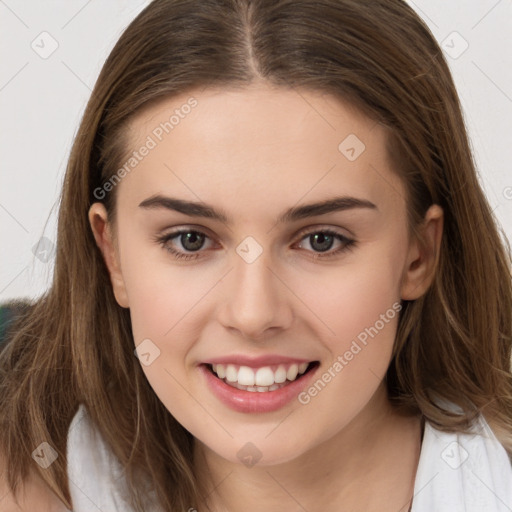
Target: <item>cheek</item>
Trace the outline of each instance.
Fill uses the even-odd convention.
[[[311,274],[295,283],[294,291],[311,309],[317,317],[316,323],[325,327],[322,332],[328,334],[330,350],[340,352],[353,338],[380,320],[382,314],[387,316],[386,320],[393,320],[399,300],[398,285],[400,270],[397,266],[393,252],[385,247],[378,247],[374,243],[375,247],[367,249],[363,255],[355,254],[351,259],[341,263],[337,267],[333,265],[328,271]],[[382,327],[382,323],[378,322],[378,327]]]
[[[316,282],[315,292],[311,292],[307,299],[319,313],[321,323],[329,328],[329,335],[323,337],[324,344],[329,350],[331,358],[323,363],[310,387],[299,397],[299,401],[310,414],[314,414],[320,424],[330,424],[321,436],[327,438],[341,428],[367,404],[385,376],[391,357],[401,308],[398,283],[400,272],[396,251],[391,243],[368,251],[369,256],[361,255],[356,264],[342,266],[327,279]],[[332,411],[337,410],[337,420],[333,422]],[[306,286],[301,293],[306,293]]]
[[[137,264],[135,257],[132,262],[127,260],[123,270],[130,300],[130,312],[133,335],[143,370],[150,385],[160,400],[179,422],[184,425],[195,425],[204,414],[204,410],[191,399],[189,376],[190,365],[193,361],[189,356],[191,349],[201,333],[202,325],[197,313],[201,310],[201,301],[218,278],[214,276],[199,278],[183,268],[160,263],[146,264],[140,257],[141,265]]]
[[[188,424],[203,413],[201,409],[196,410],[191,405],[190,394],[186,391],[190,387],[189,372],[194,362],[190,352],[201,333],[206,316],[204,310],[208,294],[218,280],[218,274],[199,267],[177,265],[167,262],[167,253],[152,250],[151,257],[137,246],[126,249],[122,263],[124,277],[130,303],[130,314],[134,341],[144,373],[155,393],[173,415],[181,422]]]
[[[342,265],[323,279],[320,275],[305,281],[297,294],[305,298],[304,302],[311,305],[318,318],[316,322],[318,326],[317,336],[328,350],[331,359],[324,360],[315,384],[300,403],[315,402],[315,409],[320,415],[325,414],[327,422],[333,403],[338,403],[347,410],[347,419],[368,401],[385,375],[391,358],[401,307],[397,281],[400,273],[390,245],[388,249],[374,247],[371,257],[361,256],[354,265]]]
[[[141,242],[133,243],[127,240],[123,248],[121,261],[123,276],[129,300],[132,328],[136,345],[143,339],[148,338],[159,340],[164,343],[169,339],[174,337],[197,303],[201,301],[218,279],[218,275],[213,275],[203,268],[190,266],[179,266],[171,260],[172,256],[163,249],[150,246]],[[173,345],[175,350],[180,346]]]

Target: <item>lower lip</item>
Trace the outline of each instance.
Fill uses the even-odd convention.
[[[283,387],[273,391],[261,392],[252,392],[238,389],[227,384],[212,373],[206,365],[202,364],[198,367],[205,377],[207,384],[216,397],[223,403],[235,411],[246,413],[259,413],[276,411],[282,408],[289,403],[301,393],[306,388],[319,366],[315,367],[298,379]]]

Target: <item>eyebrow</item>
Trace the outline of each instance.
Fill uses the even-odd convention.
[[[364,208],[378,211],[378,207],[373,203],[367,200],[348,196],[342,196],[332,198],[319,202],[302,205],[290,208],[283,213],[278,219],[278,223],[292,222],[306,218],[327,214],[332,212],[350,210],[358,208]],[[213,207],[202,202],[193,202],[175,198],[159,195],[154,195],[143,201],[138,206],[145,209],[164,209],[178,212],[190,216],[202,217],[217,220],[227,224],[230,221],[228,215],[222,210],[217,210]]]

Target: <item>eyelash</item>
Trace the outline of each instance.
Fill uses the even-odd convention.
[[[344,252],[353,250],[356,245],[356,241],[345,236],[331,229],[318,229],[309,231],[305,230],[300,232],[298,236],[300,241],[311,235],[320,233],[326,235],[332,236],[344,243],[344,245],[335,251],[324,254],[320,252],[314,253],[314,259],[327,259],[338,255]],[[175,238],[183,234],[192,233],[203,235],[209,238],[207,234],[195,229],[180,229],[170,233],[156,237],[155,241],[160,244],[165,250],[173,255],[175,259],[194,260],[200,257],[200,251],[193,253],[183,253],[169,246],[168,243]]]

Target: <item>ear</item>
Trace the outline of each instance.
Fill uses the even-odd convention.
[[[442,209],[439,205],[433,204],[427,211],[423,222],[420,228],[424,240],[423,243],[416,238],[412,240],[409,249],[402,279],[401,290],[401,298],[404,300],[414,300],[422,296],[429,288],[433,280],[439,258],[443,228],[444,215]]]
[[[118,251],[113,240],[111,224],[108,219],[108,215],[105,206],[101,203],[97,202],[90,207],[88,217],[95,239],[97,245],[102,253],[105,262],[109,272],[114,294],[117,302],[121,307],[128,308],[129,304],[128,297],[120,265]]]

